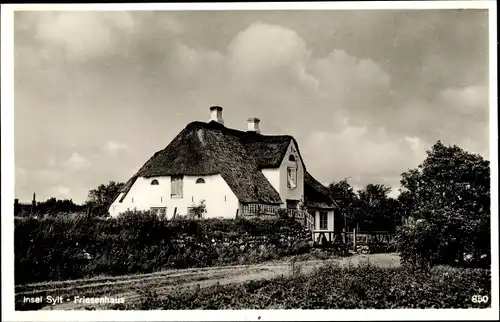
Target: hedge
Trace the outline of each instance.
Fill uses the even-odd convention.
[[[15,220],[15,285],[48,280],[62,280],[101,275],[116,275],[136,273],[147,273],[167,268],[203,267],[216,265],[254,263],[284,256],[300,254],[309,251],[308,234],[300,224],[290,219],[253,220],[237,219],[174,220],[170,221],[162,220],[148,212],[130,212],[113,219],[88,218],[82,215],[51,218],[19,218]]]

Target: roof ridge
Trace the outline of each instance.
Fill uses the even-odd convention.
[[[286,134],[264,134],[251,131],[239,130],[241,129],[227,127],[215,121],[204,122],[202,121],[193,121],[188,123],[184,129],[189,129],[195,127],[202,127],[211,129],[215,129],[230,133],[242,135],[250,137],[260,138],[281,137],[288,137],[293,138],[293,136]]]

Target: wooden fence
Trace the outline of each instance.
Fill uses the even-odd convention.
[[[319,245],[332,244],[343,244],[356,246],[361,245],[382,245],[389,244],[393,237],[389,232],[385,231],[361,232],[354,231],[350,232],[322,230],[313,230],[313,239],[315,243]]]

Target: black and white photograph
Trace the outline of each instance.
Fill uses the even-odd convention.
[[[498,320],[498,195],[496,1],[377,2],[256,3],[156,4],[2,5],[2,309],[11,321],[88,320],[272,320],[475,319]]]

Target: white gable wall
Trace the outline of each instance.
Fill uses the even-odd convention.
[[[261,171],[272,186],[279,194],[280,188],[280,173],[279,168],[270,168],[268,169],[262,169]]]
[[[286,199],[297,200],[302,200],[304,193],[304,167],[296,146],[292,139],[290,144],[279,168],[271,169],[262,169],[262,172],[267,179],[280,195],[283,203],[281,207],[286,207]],[[289,161],[290,154],[295,155],[297,166],[297,187],[293,189],[289,189],[287,182],[287,168],[295,163]],[[292,153],[292,147],[296,151]]]
[[[177,214],[183,215],[187,214],[187,208],[193,206],[194,203],[198,204],[201,200],[205,200],[205,204],[207,209],[206,218],[213,218],[218,217],[227,218],[231,218],[235,217],[238,206],[238,200],[223,178],[219,175],[212,175],[208,176],[183,176],[183,198],[171,198],[171,181],[170,176],[154,177],[145,178],[140,176],[135,182],[126,196],[122,203],[119,202],[121,195],[114,201],[109,210],[111,216],[117,216],[118,214],[127,210],[148,210],[152,207],[167,207],[167,219],[171,219],[177,206]],[[202,178],[205,180],[205,184],[196,184],[197,179]],[[159,181],[159,185],[151,185],[151,181],[155,179]]]

